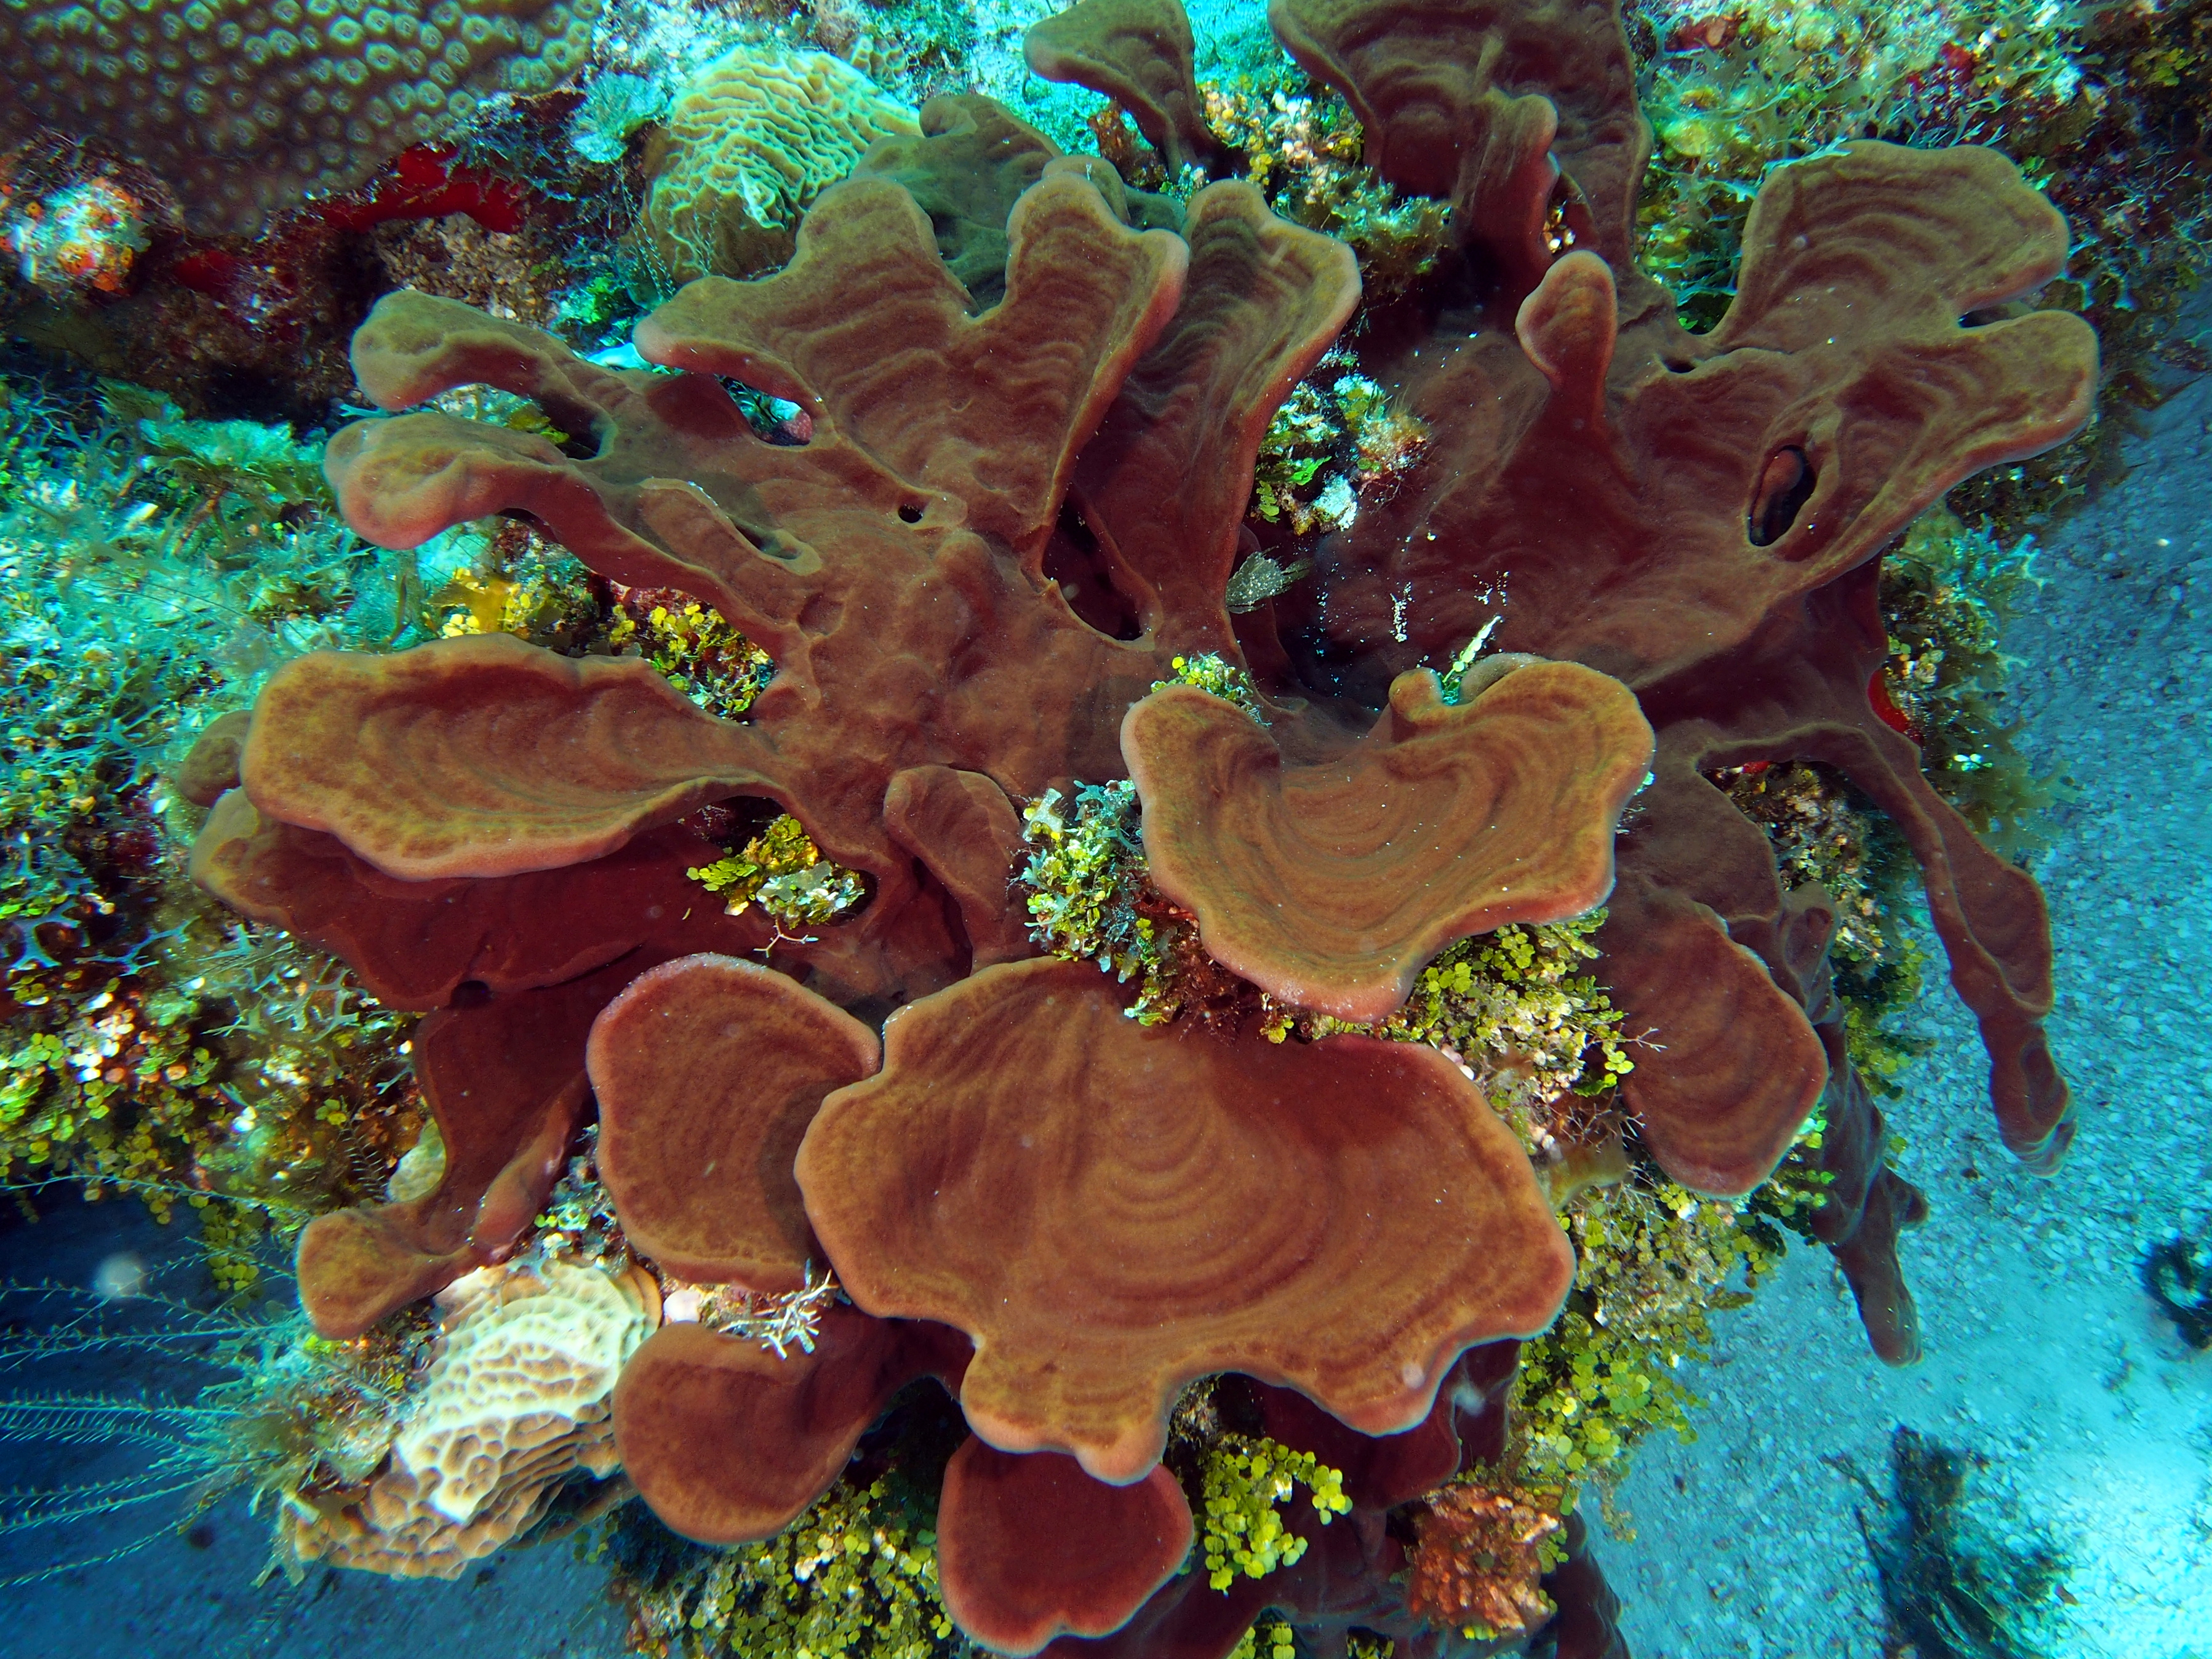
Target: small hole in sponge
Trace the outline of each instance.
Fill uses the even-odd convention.
[[[1753,546],[1767,547],[1780,540],[1794,525],[1799,513],[1812,495],[1818,478],[1803,449],[1792,446],[1777,450],[1764,466],[1747,519],[1747,533]]]
[[[896,510],[899,519],[905,523],[913,524],[920,522],[924,515],[924,509],[921,506],[911,503],[902,503]]]
[[[455,987],[449,999],[449,1006],[455,1009],[471,1009],[486,1006],[492,999],[491,988],[481,980],[468,980],[460,982]]]

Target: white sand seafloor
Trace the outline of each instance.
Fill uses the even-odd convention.
[[[1712,1362],[1692,1384],[1709,1399],[1695,1443],[1646,1443],[1620,1492],[1638,1536],[1601,1546],[1601,1560],[1629,1606],[1625,1626],[1637,1659],[1875,1659],[1884,1652],[1879,1589],[1853,1515],[1867,1500],[1820,1457],[1840,1454],[1887,1490],[1890,1434],[1899,1423],[1990,1460],[1968,1486],[1999,1537],[2040,1528],[2069,1559],[2068,1620],[2051,1650],[2063,1658],[2212,1659],[2212,1352],[2191,1354],[2142,1288],[2137,1265],[2147,1247],[2175,1233],[2212,1233],[2212,377],[2200,377],[2148,416],[2129,478],[2049,533],[2037,567],[2048,583],[2008,630],[2023,745],[2039,768],[2061,769],[2080,784],[2080,800],[2057,810],[2057,843],[2034,865],[2049,896],[2057,951],[2059,1000],[2048,1029],[2078,1100],[2079,1133],[2054,1177],[2024,1174],[2000,1146],[1985,1093],[1985,1060],[1969,1018],[1936,974],[1911,1019],[1936,1049],[1908,1073],[1891,1123],[1910,1140],[1899,1168],[1928,1193],[1934,1215],[1902,1248],[1927,1352],[1918,1365],[1891,1370],[1866,1350],[1850,1301],[1823,1251],[1801,1248],[1746,1310],[1722,1316]],[[2212,338],[2212,302],[2188,319],[2200,339]]]

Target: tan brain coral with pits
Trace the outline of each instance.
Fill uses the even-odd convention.
[[[799,219],[820,191],[845,176],[878,139],[921,133],[915,112],[887,95],[859,70],[830,54],[739,46],[704,68],[676,95],[659,171],[647,198],[641,229],[673,283],[707,275],[750,276],[789,258]]]
[[[357,1499],[326,1514],[286,1513],[282,1536],[299,1558],[408,1577],[453,1577],[532,1524],[560,1484],[578,1469],[604,1479],[617,1469],[610,1414],[613,1386],[623,1364],[660,1321],[657,1281],[640,1267],[611,1274],[599,1267],[557,1261],[482,1268],[458,1280],[436,1297],[441,1324],[438,1350],[393,1446],[390,1462]]]

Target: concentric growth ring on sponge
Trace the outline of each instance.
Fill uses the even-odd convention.
[[[888,1024],[884,1071],[829,1097],[802,1143],[796,1168],[814,1230],[856,1304],[879,1316],[937,1321],[969,1333],[978,1346],[959,1393],[970,1428],[1004,1450],[1066,1450],[1094,1477],[1121,1485],[1142,1479],[1160,1459],[1176,1392],[1199,1376],[1229,1370],[1298,1389],[1363,1434],[1395,1434],[1420,1422],[1450,1364],[1471,1344],[1541,1331],[1556,1314],[1573,1273],[1572,1255],[1515,1138],[1455,1066],[1434,1051],[1349,1036],[1305,1045],[1203,1040],[1126,1019],[1124,994],[1089,964],[1045,959],[992,967],[907,1008]]]

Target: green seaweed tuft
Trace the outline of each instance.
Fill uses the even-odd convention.
[[[1326,1525],[1352,1507],[1341,1491],[1342,1473],[1319,1463],[1314,1454],[1295,1452],[1272,1439],[1232,1434],[1222,1437],[1206,1454],[1201,1466],[1201,1510],[1196,1548],[1212,1589],[1226,1592],[1240,1575],[1258,1580],[1279,1567],[1295,1565],[1305,1554],[1307,1538],[1287,1530],[1279,1508],[1303,1486],[1321,1523]]]

